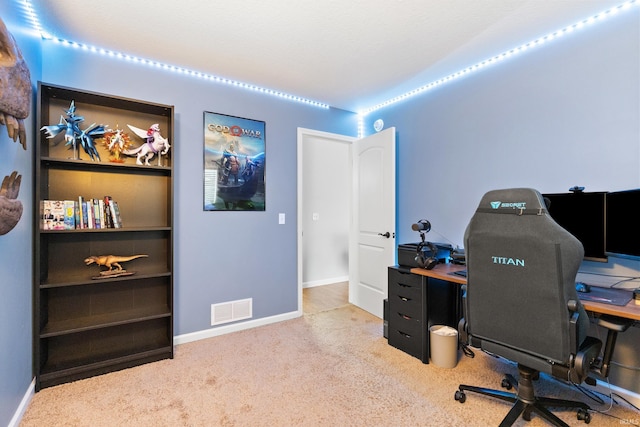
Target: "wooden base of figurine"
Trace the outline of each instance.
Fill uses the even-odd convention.
[[[103,279],[120,277],[124,276],[128,276],[136,274],[136,272],[130,272],[126,270],[105,270],[107,271],[102,271],[100,272],[100,276],[93,276],[92,279]]]

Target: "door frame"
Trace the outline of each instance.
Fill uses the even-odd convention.
[[[352,159],[352,144],[359,138],[349,136],[298,127],[297,132],[297,279],[298,283],[297,287],[298,297],[298,315],[303,316],[303,228],[303,199],[304,195],[302,194],[303,186],[303,176],[304,164],[303,145],[307,137],[321,138],[332,141],[349,145],[349,158]]]

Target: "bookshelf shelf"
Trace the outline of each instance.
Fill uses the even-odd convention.
[[[85,229],[56,230],[39,230],[43,234],[58,234],[81,233],[115,233],[130,232],[134,233],[136,232],[163,231],[171,231],[171,227],[155,226],[157,227],[127,227],[117,228]]]
[[[170,175],[172,171],[171,167],[154,165],[144,166],[133,164],[124,164],[101,162],[94,162],[85,160],[63,159],[47,157],[44,157],[40,159],[42,166],[50,168],[58,168],[68,170],[74,169],[112,172],[120,169],[124,171],[131,171],[135,170],[139,173],[150,174]]]
[[[41,330],[40,339],[63,335],[72,334],[103,328],[108,328],[129,323],[142,322],[153,319],[165,317],[169,317],[172,313],[167,306],[162,306],[158,307],[146,308],[112,313],[108,313],[63,320],[56,322],[50,322]]]
[[[90,161],[88,155],[79,149],[81,160],[76,160],[61,135],[51,140],[41,131],[36,151],[34,206],[39,206],[46,200],[59,201],[100,200],[107,196],[117,201],[122,220],[122,228],[79,228],[50,230],[41,228],[41,214],[36,208],[34,214],[34,292],[35,314],[34,361],[37,389],[166,358],[173,358],[173,160],[170,153],[159,160],[154,158],[151,166],[137,165],[134,157],[124,157],[124,163],[111,162],[106,146],[97,139],[94,143],[102,160]],[[77,115],[85,118],[81,129],[94,123],[127,130],[127,124],[143,129],[158,123],[162,134],[173,144],[174,112],[171,106],[68,88],[38,82],[37,128],[58,123],[73,100]],[[99,273],[107,267],[85,264],[84,259],[90,256],[113,255],[126,257],[141,254],[148,256],[120,264],[133,275],[101,279]],[[144,142],[132,134],[131,140],[136,147]]]
[[[62,287],[82,286],[85,285],[100,284],[103,286],[108,286],[113,283],[117,283],[122,281],[129,282],[153,278],[154,279],[165,277],[171,277],[172,273],[169,271],[155,273],[141,274],[139,270],[135,276],[129,276],[106,279],[96,279],[88,278],[86,273],[81,276],[69,276],[71,275],[64,276],[63,280],[55,281],[48,280],[41,283],[39,287],[41,290]]]
[[[103,353],[88,352],[68,357],[58,356],[49,358],[48,363],[41,369],[41,381],[48,384],[58,384],[99,374],[113,371],[115,366],[120,369],[160,360],[168,358],[172,351],[172,345],[167,341],[162,346],[162,340],[145,345],[140,345]]]

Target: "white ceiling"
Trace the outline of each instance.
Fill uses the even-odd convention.
[[[624,0],[226,0],[30,0],[43,28],[55,37],[111,50],[295,95],[351,111],[357,111],[377,104],[554,31],[576,23],[624,2]]]

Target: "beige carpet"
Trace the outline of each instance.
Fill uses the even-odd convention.
[[[175,353],[175,358],[42,390],[35,395],[20,426],[376,426],[497,426],[508,410],[508,404],[469,393],[465,404],[454,401],[453,396],[459,382],[498,388],[504,371],[515,373],[514,366],[481,354],[472,359],[463,356],[455,369],[440,368],[420,361],[390,346],[382,336],[382,321],[353,306],[346,306],[275,324],[178,346]],[[640,414],[615,404],[609,413],[619,419],[594,412],[590,426],[622,425],[621,419],[636,424],[640,422]],[[536,386],[545,393],[580,398],[580,394],[544,376]],[[584,425],[573,412],[559,412],[560,417],[572,425]],[[530,423],[520,419],[516,425],[533,427],[548,425],[535,415]],[[591,404],[593,409],[607,409],[608,405]]]

